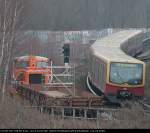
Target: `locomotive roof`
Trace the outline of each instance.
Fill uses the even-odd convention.
[[[130,39],[143,32],[141,31],[143,30],[124,30],[119,32],[118,32],[110,35],[101,39],[97,40],[91,47],[92,53],[99,58],[101,58],[107,61],[122,62],[129,62],[138,63],[143,61],[140,61],[128,55],[124,52],[121,49],[121,45],[122,45]]]
[[[31,56],[19,56],[21,57],[16,57],[15,60],[22,61],[28,61]],[[48,58],[40,56],[33,56],[33,58],[34,58],[38,61],[48,61]]]

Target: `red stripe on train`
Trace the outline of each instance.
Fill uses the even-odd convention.
[[[144,94],[144,87],[136,87],[130,88],[132,87],[128,88],[130,87],[120,87],[108,84],[106,84],[105,92],[103,93],[108,94],[115,94],[116,95],[118,91],[122,90],[126,90],[132,93],[133,95],[138,96],[143,96]]]

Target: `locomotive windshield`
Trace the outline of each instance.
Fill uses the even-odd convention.
[[[138,85],[142,84],[142,79],[143,75],[142,77],[143,71],[143,65],[141,64],[133,64],[117,63],[111,63],[110,68],[110,82],[117,84],[123,84],[134,85]]]
[[[37,63],[37,68],[44,68],[48,67],[48,62],[40,61],[38,62]]]
[[[28,67],[29,65],[28,61],[15,61],[15,67],[21,69]]]

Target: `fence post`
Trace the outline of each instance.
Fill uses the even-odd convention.
[[[75,118],[75,108],[73,108],[73,118]]]
[[[64,119],[64,108],[60,109],[62,110],[62,119]]]
[[[87,111],[88,110],[84,109],[84,118],[87,118]]]
[[[41,104],[40,109],[40,113],[43,113],[43,106]]]
[[[100,128],[100,114],[98,109],[97,111],[97,122],[96,120],[97,124],[97,128]]]
[[[62,128],[64,128],[64,115],[65,111],[64,113],[64,108],[60,109],[62,110]]]
[[[73,85],[74,91],[74,96],[76,96],[75,87],[76,87],[75,82],[76,84],[76,79],[75,68],[75,64],[74,64],[73,68],[73,72],[74,80],[73,78],[74,82],[73,80],[74,84],[74,87]]]
[[[21,128],[22,118],[23,109],[22,106],[21,106],[17,104],[16,111],[17,114],[16,119],[16,126],[17,128]]]
[[[53,128],[55,128],[55,119],[54,112],[54,108],[52,106],[51,111],[52,111],[51,114],[53,121]]]

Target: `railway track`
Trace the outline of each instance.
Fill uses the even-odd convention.
[[[122,102],[121,107],[114,108],[114,106],[112,106],[108,105],[108,101],[102,96],[96,97],[88,97],[90,98],[82,97],[67,97],[59,98],[49,97],[45,97],[45,95],[32,90],[28,90],[22,86],[18,87],[20,88],[17,88],[17,93],[16,95],[20,97],[20,99],[24,100],[29,101],[30,105],[30,106],[23,105],[24,108],[35,108],[39,110],[40,112],[47,113],[53,116],[57,115],[65,118],[73,118],[92,119],[98,119],[98,118],[103,116],[108,117],[105,119],[109,119],[114,112],[116,112],[120,111],[124,108],[126,108],[131,109],[133,105],[137,104],[142,105],[146,115],[149,115],[150,111],[150,105],[148,104],[143,100],[135,100],[137,99],[129,100],[120,101]]]
[[[80,107],[92,107],[97,108],[103,106],[105,101],[104,100],[103,96],[99,97],[101,96],[94,97],[96,96],[92,97],[86,97],[72,96],[56,97],[49,96],[44,93],[30,89],[24,86],[20,86],[16,89],[18,94],[24,99],[26,99],[30,101],[31,105],[40,106],[57,106]]]
[[[23,105],[23,108],[35,108],[41,112],[50,114],[52,116],[56,115],[59,116],[66,118],[70,118],[95,119],[97,118],[99,114],[99,110],[97,110],[105,105],[105,102],[103,96],[93,97],[53,97],[49,97],[47,96],[43,93],[39,93],[38,91],[32,90],[24,86],[20,86],[16,88],[16,89],[13,93],[15,93],[15,97],[16,98],[24,103],[24,101],[29,101],[30,106]],[[13,95],[11,92],[10,94]],[[14,92],[18,92],[16,93]]]
[[[15,88],[17,93],[22,99],[26,99],[29,100],[31,105],[38,106],[52,106],[77,107],[81,107],[96,108],[107,107],[116,108],[121,107],[120,101],[119,101],[115,98],[111,96],[103,96],[105,95],[98,96],[90,95],[86,97],[87,96],[75,96],[67,95],[55,97],[51,96],[54,94],[48,95],[46,93],[44,93],[48,91],[38,91],[42,89],[41,88],[36,86],[36,88],[33,88],[30,86],[17,85]],[[52,93],[52,91],[49,91],[47,92]],[[57,90],[57,88],[54,88],[54,90]]]
[[[143,108],[146,112],[150,114],[150,99],[148,98],[144,98],[143,100],[139,100],[138,103],[143,106]]]
[[[99,96],[82,97],[80,96],[71,96],[57,97],[53,97],[45,95],[45,93],[42,93],[36,90],[37,91],[28,88],[25,86],[20,86],[15,90],[17,91],[17,95],[19,95],[22,99],[26,99],[30,101],[31,105],[38,106],[56,106],[73,107],[82,107],[95,108],[106,107],[119,108],[117,107],[125,108],[132,108],[133,105],[142,105],[144,109],[150,111],[150,104],[147,99],[141,100],[137,98],[129,99],[122,99],[117,101],[117,99],[116,98],[107,96],[107,97],[103,95]]]
[[[17,92],[16,94],[19,100],[22,100],[23,104],[25,100],[26,101],[29,101],[30,107],[33,108],[37,108],[39,111],[48,113],[49,114],[53,115],[57,114],[64,117],[69,118],[67,117],[79,118],[94,119],[98,117],[99,113],[100,112],[104,112],[99,110],[100,108],[104,108],[109,107],[107,108],[114,106],[107,101],[104,97],[105,96],[95,96],[83,97],[79,96],[73,97],[75,96],[61,97],[51,97],[44,94],[46,93],[39,93],[41,92],[35,89],[33,91],[32,89],[27,87],[28,86],[20,86],[16,87],[16,92]],[[25,106],[27,105],[22,105]],[[112,109],[111,107],[110,109]]]
[[[150,117],[150,99],[148,98],[138,99],[140,98],[133,98],[131,99],[125,99],[121,100],[121,108],[125,108],[132,109],[135,107],[139,107],[141,109],[146,113],[149,114]]]

